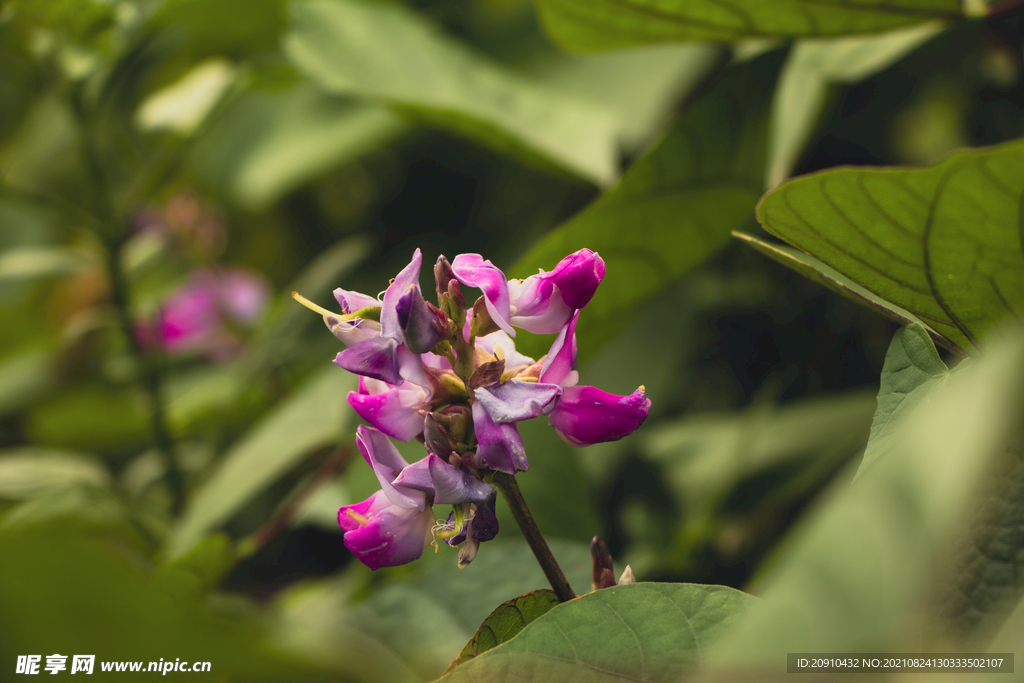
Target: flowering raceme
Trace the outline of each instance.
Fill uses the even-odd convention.
[[[459,565],[472,561],[480,544],[499,532],[495,512],[497,480],[530,468],[517,423],[544,415],[564,440],[577,446],[617,440],[633,432],[645,421],[650,405],[642,387],[629,396],[618,396],[578,384],[576,328],[581,309],[590,301],[605,274],[605,264],[597,253],[584,248],[562,259],[551,272],[541,272],[523,280],[508,280],[499,268],[477,254],[460,254],[450,263],[440,256],[434,268],[438,306],[426,301],[418,284],[423,255],[417,248],[409,264],[395,278],[380,299],[340,289],[334,291],[341,313],[325,310],[294,294],[297,299],[322,314],[327,326],[346,347],[334,360],[337,365],[360,376],[358,390],[349,393],[348,401],[369,426],[358,427],[357,445],[379,480],[382,489],[363,502],[338,510],[346,547],[371,569],[405,563],[420,557],[426,543],[437,537],[459,547]],[[515,328],[539,334],[558,333],[549,353],[537,361],[515,351]],[[388,438],[424,443],[427,456],[408,465]],[[468,309],[462,287],[478,287],[483,295]],[[439,521],[431,506],[437,504],[453,506],[444,521]]]

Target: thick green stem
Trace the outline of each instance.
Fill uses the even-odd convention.
[[[566,602],[577,597],[549,548],[525,502],[514,476],[499,472],[495,472],[492,482],[502,494],[523,534],[560,602]]]

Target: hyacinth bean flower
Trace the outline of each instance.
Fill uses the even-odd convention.
[[[478,254],[461,254],[452,263],[452,271],[463,285],[478,287],[483,291],[487,310],[498,327],[514,337],[513,327],[518,327],[535,334],[552,334],[558,332],[574,314],[591,300],[606,271],[604,262],[598,254],[588,249],[582,249],[562,259],[550,273],[542,271],[521,281],[516,279],[507,280],[502,272]]]
[[[525,506],[513,476],[530,468],[526,450],[518,430],[518,422],[546,415],[561,437],[576,446],[616,440],[630,434],[646,419],[650,406],[642,387],[629,396],[618,396],[578,384],[576,327],[581,311],[592,298],[606,271],[601,256],[585,248],[561,260],[553,269],[522,280],[508,280],[499,268],[478,254],[460,254],[450,264],[442,255],[434,267],[437,307],[423,299],[419,281],[423,255],[417,248],[409,264],[393,279],[380,299],[340,289],[334,291],[342,312],[330,312],[294,295],[322,315],[328,327],[347,347],[336,355],[335,364],[360,376],[358,390],[348,393],[349,404],[372,426],[358,428],[357,445],[380,482],[381,490],[363,502],[341,508],[338,515],[346,546],[370,568],[400,564],[418,558],[430,536],[459,547],[459,567],[473,560],[481,544],[497,535],[496,486],[514,511]],[[515,350],[515,327],[536,333],[558,333],[549,353],[537,361]],[[388,438],[423,443],[427,456],[409,465]],[[438,523],[432,506],[449,504],[454,508]],[[478,288],[482,295],[470,307],[462,288]],[[573,595],[566,586],[559,598]]]
[[[362,562],[372,569],[403,564],[418,558],[428,540],[435,518],[427,502],[450,504],[481,502],[493,495],[493,488],[461,469],[448,464],[433,454],[409,466],[384,434],[361,425],[357,431],[357,446],[378,479],[382,489],[363,502],[339,508],[338,523],[345,532],[344,543]]]

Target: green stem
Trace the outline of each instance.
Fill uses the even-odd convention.
[[[514,476],[495,471],[492,482],[501,493],[560,602],[566,602],[577,597],[549,548],[525,502]]]
[[[184,507],[185,491],[183,475],[177,463],[174,440],[167,425],[165,404],[163,398],[161,375],[156,360],[147,358],[137,339],[130,313],[129,288],[120,260],[120,250],[116,245],[109,250],[108,266],[111,279],[112,298],[120,326],[140,370],[140,379],[149,399],[151,414],[151,430],[156,447],[164,464],[166,481],[171,495],[171,509],[176,516]]]

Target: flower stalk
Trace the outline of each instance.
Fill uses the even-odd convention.
[[[577,597],[553,555],[533,517],[519,488],[514,476],[501,472],[494,472],[491,482],[501,493],[557,597],[560,602],[566,602]]]

